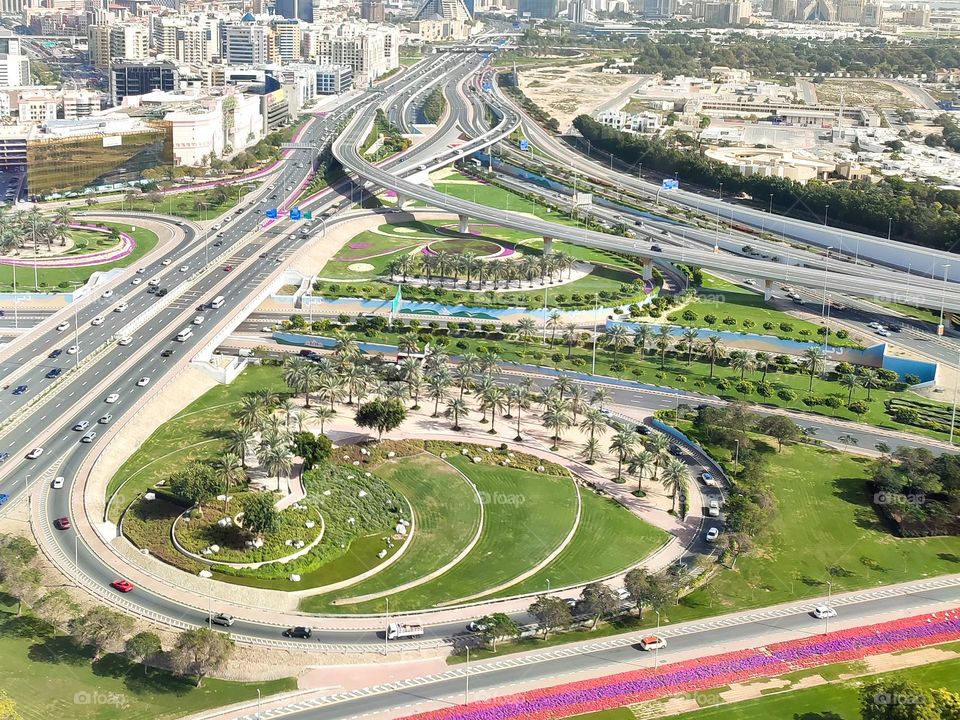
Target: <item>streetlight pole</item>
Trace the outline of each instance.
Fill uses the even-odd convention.
[[[595,294],[594,320],[593,333],[592,360],[592,367],[591,374],[595,376],[596,374],[596,355],[598,332],[597,318],[598,310],[598,294]]]
[[[889,241],[891,240],[892,232],[892,217],[888,218],[888,229],[887,240]]]
[[[827,220],[828,216],[829,205],[828,203],[825,207],[824,216],[824,226],[827,226],[828,222]]]
[[[257,714],[256,716],[257,720],[261,720],[261,690],[257,687]]]
[[[828,273],[829,268],[830,250],[833,250],[832,246],[828,246],[826,250],[826,257],[824,271],[824,276],[823,291],[822,295],[823,299],[822,305],[821,318],[823,321],[826,311],[826,300]]]
[[[949,263],[941,265],[944,269],[943,276],[943,283],[942,287],[939,320],[937,332],[938,336],[942,336],[944,333],[944,312],[945,292],[947,284],[947,270],[951,267]]]
[[[832,587],[832,581],[827,581],[828,586],[827,607],[831,609]],[[829,616],[829,612],[824,619],[825,624],[824,629],[824,634],[828,634]]]
[[[734,469],[735,477],[738,472],[739,466],[739,455],[740,443],[739,439],[735,439],[735,460]]]
[[[958,361],[955,370],[955,379],[950,429],[949,440],[950,445],[952,446],[953,442],[958,400],[958,387],[960,387],[960,352],[958,352]]]
[[[464,705],[469,704],[469,688],[470,666],[470,648],[468,644],[466,647],[466,662],[465,685],[465,690]]]

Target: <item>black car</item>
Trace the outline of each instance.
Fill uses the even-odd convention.
[[[51,379],[57,378],[62,372],[62,368],[53,368],[46,374],[46,378]]]
[[[54,349],[48,356],[50,359],[54,359],[58,357],[62,354],[62,350],[58,349]]]
[[[17,386],[13,392],[14,395],[21,395],[25,393],[27,391],[28,387],[27,385],[19,385],[21,386]]]
[[[268,255],[267,253],[261,253],[258,258],[265,259],[269,256]]]
[[[669,452],[671,456],[678,457],[683,457],[683,451],[680,446],[672,443],[669,447]]]
[[[10,455],[8,452],[0,452],[0,462],[4,462],[9,459]]]
[[[173,350],[171,349],[166,349],[162,351],[161,356],[165,358],[173,355]]]
[[[651,246],[651,250],[655,252],[662,252],[662,248],[658,245],[655,244]]]
[[[309,639],[312,635],[312,629],[308,627],[296,626],[283,631],[283,636],[292,638]]]
[[[645,425],[636,425],[636,432],[644,436],[648,435],[652,432],[649,427]]]
[[[157,297],[161,297],[165,296],[168,292],[169,291],[165,288],[161,288],[156,292]]]
[[[157,288],[154,286],[148,286],[147,291],[148,294],[153,294],[157,293]]]
[[[212,245],[215,247],[219,247],[223,245],[223,242],[219,240]]]

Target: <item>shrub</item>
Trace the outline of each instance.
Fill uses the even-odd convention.
[[[772,331],[775,327],[774,323],[769,321],[765,321],[762,326],[765,330],[770,331]]]
[[[737,324],[737,323],[736,319],[731,316],[726,316],[723,320],[723,324],[730,326],[733,326]]]
[[[788,333],[793,331],[794,327],[791,323],[785,322],[781,322],[779,327],[782,332]]]
[[[717,321],[717,317],[712,314],[708,314],[704,316],[704,322],[709,325],[714,325]]]
[[[716,387],[720,390],[727,390],[730,385],[728,379],[724,378],[716,378],[715,383]]]
[[[618,373],[624,371],[625,367],[623,363],[618,361],[611,364],[610,367],[611,370]]]
[[[752,328],[755,326],[755,322],[748,318],[742,321],[742,326],[746,328]]]
[[[681,316],[684,320],[689,321],[694,321],[698,319],[698,314],[690,309],[686,309],[688,310],[684,310]]]
[[[792,389],[784,388],[777,391],[777,397],[784,402],[788,403],[794,401],[796,398],[796,394]]]

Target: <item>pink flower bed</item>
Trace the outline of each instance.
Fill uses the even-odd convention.
[[[42,268],[75,267],[84,267],[113,262],[124,258],[131,254],[137,245],[135,241],[129,234],[120,232],[119,237],[119,245],[109,250],[104,250],[81,255],[69,255],[48,257],[35,260],[31,258],[16,258],[4,256],[0,257],[0,264],[31,267],[35,265]],[[110,231],[101,227],[81,224],[71,224],[70,228],[98,232],[107,233]]]
[[[349,244],[349,248],[354,249],[364,249],[370,247],[371,243],[367,242],[357,242]]]
[[[876,625],[854,628],[777,644],[675,663],[656,668],[639,670],[521,693],[458,707],[451,707],[410,716],[412,720],[548,720],[604,710],[680,693],[704,690],[757,678],[770,677],[801,669],[861,659],[869,655],[900,651],[960,639],[960,608],[950,612],[917,616]]]

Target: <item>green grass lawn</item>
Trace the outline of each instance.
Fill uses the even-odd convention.
[[[938,311],[930,308],[921,308],[894,302],[884,301],[873,299],[873,303],[895,311],[906,316],[931,323],[935,325],[939,324],[940,318]]]
[[[166,193],[158,197],[159,202],[155,203],[148,199],[148,195],[142,195],[131,201],[120,200],[99,204],[91,208],[92,212],[103,210],[117,210],[133,212],[162,213],[197,221],[211,220],[236,207],[239,198],[257,187],[255,183],[224,187],[225,195],[221,202],[214,202],[214,194],[212,189],[199,190],[176,193]]]
[[[485,500],[485,520],[479,541],[470,554],[450,570],[432,581],[391,596],[390,603],[391,610],[415,610],[480,592],[516,577],[542,560],[562,542],[572,526],[576,509],[576,491],[571,479],[494,466],[472,464],[468,459],[457,456],[447,460],[472,480]],[[353,606],[357,612],[377,612],[383,609],[384,601],[370,601]]]
[[[583,582],[588,579],[607,576],[634,566],[669,538],[667,533],[645,522],[615,502],[583,488],[581,492],[583,511],[580,524],[571,542],[554,560],[535,575],[499,594],[503,596],[546,590],[548,578],[552,587],[556,588]]]
[[[442,567],[455,558],[475,535],[480,522],[480,507],[474,492],[458,472],[433,454],[423,454],[386,462],[374,471],[405,496],[414,510],[415,527],[410,546],[394,564],[367,580],[334,593],[306,598],[301,602],[301,610],[308,612],[350,612],[352,605],[333,605],[331,601],[337,598],[343,599],[390,589],[424,576]],[[342,557],[345,561],[357,556],[352,544],[350,551]]]
[[[239,683],[207,679],[198,690],[191,678],[180,678],[163,671],[151,670],[145,674],[142,666],[132,665],[119,655],[108,655],[93,664],[91,652],[84,648],[78,648],[70,638],[53,635],[46,624],[30,616],[17,617],[5,609],[0,615],[0,685],[17,704],[17,710],[25,720],[38,720],[55,717],[77,720],[156,720],[179,717],[208,709],[256,698],[258,688],[264,696],[296,689],[296,680],[292,678],[254,683]]]
[[[875,512],[866,479],[871,461],[865,458],[807,445],[790,445],[777,454],[774,447],[769,447],[768,478],[779,508],[768,538],[760,538],[758,551],[740,558],[734,570],[724,569],[705,587],[685,597],[678,608],[668,608],[669,619],[674,622],[694,617],[827,595],[829,581],[834,592],[879,586],[960,571],[960,537],[943,537],[900,539],[891,535],[882,525]],[[713,456],[729,462],[729,452],[718,448],[708,448]]]
[[[866,679],[861,679],[815,687],[770,694],[765,697],[712,707],[673,716],[677,720],[764,720],[793,718],[799,720],[861,720],[858,685]],[[869,677],[870,681],[879,679],[886,680],[897,678],[928,688],[944,688],[953,692],[960,690],[960,660],[949,660]],[[619,720],[617,715],[597,715],[598,720]],[[594,718],[589,715],[584,715],[579,718]]]
[[[148,253],[157,245],[158,237],[152,231],[139,227],[131,232],[130,225],[96,220],[95,224],[109,228],[113,227],[132,236],[136,242],[136,246],[129,256],[116,261],[93,266],[69,268],[39,268],[37,272],[37,282],[40,288],[36,288],[34,272],[31,267],[16,267],[17,292],[28,292],[37,289],[41,291],[70,291],[78,284],[86,282],[93,273],[131,265]],[[109,240],[107,234],[74,230],[70,233],[88,246],[83,249],[72,250],[69,255],[91,252],[106,247],[114,247],[118,242]],[[0,264],[0,291],[13,291],[14,266]],[[89,222],[81,216],[78,221]],[[64,287],[58,287],[64,282]]]
[[[231,412],[234,407],[246,393],[263,388],[269,388],[278,392],[286,392],[287,388],[278,369],[274,367],[254,366],[248,368],[230,385],[218,385],[207,392],[155,431],[121,467],[110,481],[107,490],[108,499],[123,484],[123,489],[111,505],[110,519],[116,521],[124,508],[145,490],[170,474],[176,468],[194,460],[212,458],[219,453],[225,433],[235,425]]]

